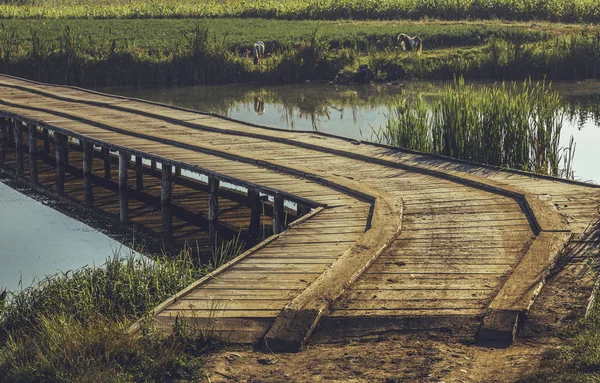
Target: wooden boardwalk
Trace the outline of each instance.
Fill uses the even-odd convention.
[[[18,130],[34,125],[38,136],[49,130],[54,137],[69,136],[79,142],[90,142],[98,155],[101,147],[120,152],[125,171],[117,186],[120,218],[125,221],[136,218],[123,209],[124,191],[134,187],[137,176],[148,177],[146,167],[135,168],[128,155],[163,164],[167,177],[153,183],[155,197],[172,179],[171,166],[209,178],[204,195],[187,190],[190,210],[199,214],[197,206],[208,205],[205,220],[216,225],[216,217],[233,228],[248,228],[255,209],[251,203],[259,194],[270,196],[274,235],[157,307],[153,317],[167,329],[177,316],[243,343],[264,340],[275,350],[299,350],[314,331],[351,335],[405,328],[434,328],[458,326],[478,326],[480,339],[513,339],[518,318],[529,309],[553,263],[570,240],[593,248],[598,242],[597,226],[588,226],[598,215],[600,189],[595,186],[503,170],[311,132],[284,131],[250,125],[221,117],[143,101],[0,76],[0,115],[17,121]],[[219,182],[237,186],[237,194],[247,194],[247,204],[218,193]],[[164,216],[173,196],[161,194],[161,217],[155,224],[168,232],[171,215]],[[8,164],[18,172],[20,159],[29,157],[3,144]],[[219,195],[225,206],[236,205],[234,217],[228,218],[212,205]],[[291,217],[301,217],[285,231],[282,218],[284,203]],[[4,142],[20,142],[4,128]],[[94,161],[92,173],[101,173],[103,168]]]

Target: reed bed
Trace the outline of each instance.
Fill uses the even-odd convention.
[[[389,116],[387,125],[379,130],[373,130],[377,141],[400,147],[439,154],[454,158],[555,176],[573,176],[570,166],[574,152],[574,142],[568,151],[558,145],[565,114],[562,109],[563,102],[547,83],[526,81],[521,85],[517,83],[495,85],[476,89],[461,78],[446,87],[440,97],[427,104],[422,98],[413,99],[401,98]],[[567,168],[559,168],[562,162]]]
[[[189,1],[169,0],[146,2],[139,1],[111,0],[100,3],[89,0],[8,0],[0,6],[0,18],[94,18],[98,19],[117,18],[200,18],[231,17],[240,18],[253,17],[283,19],[305,19],[328,20],[346,19],[361,20],[372,19],[379,20],[436,18],[444,20],[477,19],[539,20],[570,22],[600,22],[600,11],[595,0],[568,1],[564,0],[553,1],[537,0],[492,0],[488,1],[472,0],[446,0],[428,1],[406,0],[382,0],[377,2],[357,0],[263,0],[250,2],[242,0],[193,0]]]

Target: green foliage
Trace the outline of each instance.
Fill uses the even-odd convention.
[[[324,20],[351,19],[356,20],[380,19],[384,20],[433,18],[446,20],[473,19],[542,20],[569,22],[598,22],[600,18],[600,11],[595,0],[568,1],[564,0],[547,1],[543,0],[492,0],[488,1],[476,0],[384,0],[376,1],[350,0],[263,0],[250,2],[242,0],[168,0],[147,2],[122,0],[110,0],[100,3],[89,0],[6,0],[0,7],[0,18],[68,18],[97,19],[120,18],[136,19],[143,18],[213,18],[217,17],[238,18],[258,17],[272,19],[301,19]]]
[[[514,83],[508,86],[504,84],[476,89],[461,78],[453,84],[446,87],[441,97],[433,101],[428,106],[421,97],[416,100],[400,99],[385,128],[374,132],[378,141],[406,148],[435,153],[455,158],[556,176],[562,175],[559,167],[563,152],[559,145],[560,132],[563,124],[564,115],[561,109],[562,102],[557,93],[552,91],[545,82],[537,83],[525,82],[521,87]],[[566,168],[567,176],[570,169]]]
[[[125,330],[137,319],[143,317],[154,307],[208,272],[210,267],[198,267],[187,251],[174,258],[161,257],[151,260],[137,256],[121,257],[117,254],[100,267],[88,267],[47,277],[34,286],[4,295],[6,302],[0,308],[0,382],[36,382],[41,381],[64,382],[110,382],[198,380],[202,378],[202,360],[198,357],[223,343],[204,329],[191,329],[179,320],[170,336],[165,336],[148,324],[142,324],[141,330],[134,334],[126,334]],[[236,256],[241,250],[240,241],[228,246],[230,256]]]
[[[384,79],[396,80],[390,73],[406,73],[409,78],[452,78],[457,75],[473,78],[520,78],[524,77],[562,79],[595,78],[600,76],[600,32],[597,28],[556,25],[541,25],[532,29],[520,23],[508,28],[500,23],[410,23],[406,22],[294,21],[247,19],[242,22],[234,19],[198,20],[4,20],[0,25],[0,72],[47,82],[63,83],[87,86],[138,85],[205,84],[258,81],[285,82],[350,78],[360,64],[366,63]],[[423,37],[425,50],[421,56],[399,50],[396,35],[400,31]],[[258,38],[263,40],[272,56],[265,59],[259,68],[243,55]]]

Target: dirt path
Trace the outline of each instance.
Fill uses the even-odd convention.
[[[477,346],[472,336],[463,334],[433,333],[410,333],[390,334],[353,339],[349,339],[342,343],[311,344],[305,352],[294,354],[275,354],[264,351],[257,351],[245,346],[231,346],[219,353],[212,355],[208,361],[206,371],[211,382],[447,382],[484,383],[495,382],[518,382],[529,374],[538,370],[545,351],[565,343],[560,331],[582,316],[594,281],[583,257],[579,254],[561,262],[536,301],[519,335],[518,342],[507,348],[493,348]]]

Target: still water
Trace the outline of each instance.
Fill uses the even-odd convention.
[[[385,124],[393,103],[400,93],[411,94],[421,93],[433,98],[447,82],[430,82],[412,81],[402,85],[376,85],[346,86],[327,84],[305,84],[270,86],[254,85],[199,86],[191,87],[148,89],[116,88],[100,89],[104,92],[151,100],[206,112],[213,112],[240,120],[267,126],[295,130],[316,130],[333,134],[365,140],[374,139],[371,132]],[[557,83],[552,85],[565,99],[565,123],[561,133],[561,145],[566,146],[573,135],[576,145],[573,167],[577,180],[600,183],[600,153],[597,148],[600,143],[600,82],[596,81]]]
[[[116,251],[120,250],[122,255],[130,254],[128,250],[119,243],[85,224],[66,216],[43,203],[43,201],[35,200],[19,192],[0,182],[0,292],[5,288],[16,290],[27,287],[47,275],[79,268],[88,265],[101,265]]]

